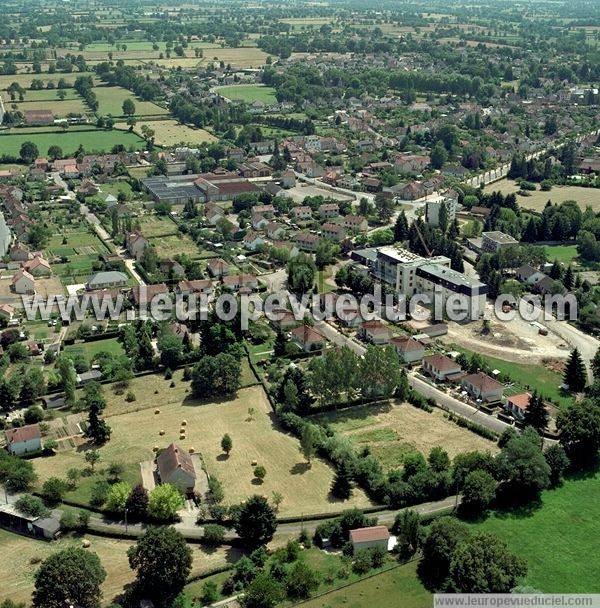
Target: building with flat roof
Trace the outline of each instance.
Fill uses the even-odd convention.
[[[482,232],[482,243],[481,247],[483,252],[487,252],[494,253],[500,250],[501,248],[513,246],[518,244],[517,240],[511,236],[500,231]]]

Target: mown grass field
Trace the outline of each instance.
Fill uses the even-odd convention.
[[[426,456],[432,447],[442,446],[452,458],[458,453],[475,450],[498,451],[495,444],[447,420],[441,411],[436,410],[431,414],[407,404],[378,406],[358,406],[344,411],[327,413],[316,417],[320,422],[327,423],[336,431],[347,437],[358,449],[368,446],[387,471],[402,466],[405,456],[418,450]]]
[[[127,99],[131,99],[135,105],[135,116],[160,115],[168,114],[167,110],[151,102],[139,100],[129,91],[120,87],[95,87],[93,90],[96,95],[99,105],[99,113],[104,115],[123,116],[122,104]]]
[[[550,191],[540,191],[538,185],[538,190],[528,193],[531,195],[524,197],[517,194],[517,200],[520,206],[524,209],[530,209],[536,211],[542,211],[548,200],[559,204],[567,200],[575,200],[583,210],[590,205],[595,212],[600,211],[600,193],[598,189],[575,186],[553,186]],[[489,185],[484,188],[485,193],[497,191],[501,191],[504,195],[517,192],[519,188],[515,181],[505,178]]]
[[[0,135],[0,153],[12,156],[18,156],[22,144],[27,141],[35,143],[39,150],[41,155],[45,155],[50,146],[57,145],[61,147],[65,155],[73,155],[81,144],[87,153],[99,152],[97,153],[110,152],[116,144],[123,144],[126,149],[141,150],[145,148],[145,141],[135,134],[118,130],[91,130],[55,131],[44,130],[40,131],[29,131],[21,133],[17,130],[12,130],[10,134]]]
[[[64,350],[67,354],[80,355],[84,356],[87,361],[91,362],[94,356],[102,352],[106,352],[114,356],[123,354],[123,349],[121,343],[115,338],[110,338],[112,339],[101,340],[75,344],[66,346]]]
[[[597,550],[598,539],[600,535],[600,472],[590,476],[566,481],[561,488],[544,492],[542,496],[542,506],[529,512],[519,513],[495,513],[486,520],[473,525],[475,530],[493,533],[505,540],[512,551],[526,559],[529,569],[525,583],[545,593],[600,593],[600,556]]]
[[[53,82],[56,86],[60,79],[64,79],[67,83],[72,85],[78,76],[95,76],[94,72],[84,72],[86,73],[72,72],[74,73],[36,74],[0,75],[0,90],[5,90],[11,83],[16,82],[25,89],[29,89],[31,85],[32,80],[36,79],[41,80],[44,84],[45,87],[48,82]]]
[[[69,114],[84,114],[90,111],[81,98],[66,99],[62,101],[56,98],[50,100],[28,101],[21,102],[16,103],[18,112],[23,112],[37,110],[48,110],[52,111],[55,117],[60,118],[65,117]]]
[[[261,101],[268,105],[276,102],[275,91],[272,87],[261,85],[230,85],[217,88],[216,92],[225,97],[232,100],[239,100],[247,103],[251,103],[255,101]]]
[[[544,250],[545,250],[549,261],[552,262],[556,259],[563,264],[568,265],[577,262],[578,257],[577,245],[554,245],[552,246],[544,246]]]
[[[43,89],[41,90],[26,90],[24,96],[24,103],[43,101],[59,101],[57,94],[59,89]],[[81,99],[77,92],[72,88],[67,88],[65,89],[61,89],[66,95],[65,100]],[[5,98],[4,101],[7,106],[6,102],[13,103],[10,99]],[[19,103],[19,97],[16,98],[16,103]]]
[[[156,375],[133,379],[130,389],[135,395],[137,400],[128,404],[124,397],[111,394],[109,386],[104,389],[109,403],[104,416],[112,430],[110,441],[100,449],[103,464],[120,460],[132,472],[140,461],[152,459],[154,446],[163,447],[173,442],[201,453],[210,474],[214,474],[221,480],[225,493],[225,504],[235,504],[255,493],[271,498],[274,491],[280,492],[283,497],[279,513],[285,516],[337,511],[353,506],[366,506],[370,504],[363,492],[357,489],[349,501],[338,501],[330,498],[329,491],[333,478],[333,470],[324,462],[315,458],[310,467],[300,452],[298,441],[277,427],[262,387],[256,386],[240,390],[236,399],[215,403],[204,403],[191,398],[189,383],[183,382],[180,371],[174,374],[175,387],[170,388],[170,382]],[[84,452],[62,452],[51,458],[39,458],[34,461],[41,482],[59,471],[65,471],[72,467],[84,468]],[[228,432],[233,441],[233,450],[227,459],[221,452],[220,440]],[[253,474],[253,461],[265,466],[267,474],[263,484],[258,483]],[[187,422],[187,438],[181,440],[179,431],[183,420]],[[155,408],[161,409],[159,414],[154,413]]]
[[[217,141],[217,138],[207,131],[203,129],[193,128],[182,124],[174,120],[157,120],[155,121],[138,121],[134,128],[134,132],[140,134],[142,125],[146,125],[155,132],[154,142],[160,146],[174,146],[178,144],[197,145],[207,142]],[[123,129],[128,128],[125,123],[121,123],[116,126]]]
[[[90,535],[83,537],[67,537],[51,543],[26,537],[0,530],[0,542],[5,556],[11,555],[10,559],[4,559],[0,564],[0,602],[8,599],[29,604],[34,587],[34,576],[39,566],[38,560],[42,560],[60,550],[81,545],[83,538],[89,540],[91,544],[88,550],[97,554],[108,575],[102,587],[103,595],[103,605],[107,605],[136,577],[128,565],[127,550],[134,543],[124,540],[119,540]],[[228,563],[232,558],[237,556],[237,551],[225,547],[208,551],[197,545],[192,545],[193,561],[191,576],[199,575]]]

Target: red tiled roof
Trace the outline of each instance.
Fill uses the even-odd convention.
[[[390,536],[389,530],[384,526],[371,526],[373,527],[368,527],[350,530],[350,538],[352,542],[364,542],[384,540],[388,540]]]
[[[196,477],[195,468],[191,456],[179,447],[172,443],[157,457],[157,466],[162,479],[168,479],[177,469],[181,469],[194,478]]]
[[[310,326],[308,325],[302,325],[292,330],[291,329],[291,334],[304,344],[315,343],[325,340],[324,339],[323,335]]]
[[[29,440],[41,437],[41,432],[38,423],[17,428],[7,429],[5,432],[8,444],[23,442],[29,441]]]
[[[516,407],[521,410],[525,410],[528,408],[531,397],[531,394],[527,392],[523,393],[519,393],[519,394],[507,397],[507,401],[511,403]]]
[[[461,366],[448,357],[440,354],[436,354],[428,356],[424,357],[423,364],[427,363],[433,368],[440,371],[449,371]]]
[[[395,346],[404,352],[423,350],[423,345],[413,338],[411,337],[394,337],[391,341]]]
[[[478,372],[467,376],[463,380],[463,382],[467,383],[477,388],[483,392],[491,390],[495,390],[504,386],[499,382],[482,372]]]

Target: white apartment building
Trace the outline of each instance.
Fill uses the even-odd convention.
[[[448,224],[454,221],[458,207],[458,199],[443,195],[438,195],[426,201],[426,223],[435,227],[439,226],[439,218],[442,205],[446,206],[448,218]]]

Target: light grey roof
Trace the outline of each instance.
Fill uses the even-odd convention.
[[[127,275],[125,273],[118,271],[102,271],[93,275],[89,280],[88,285],[93,287],[94,286],[100,286],[108,284],[123,283],[127,283],[128,279]]]

